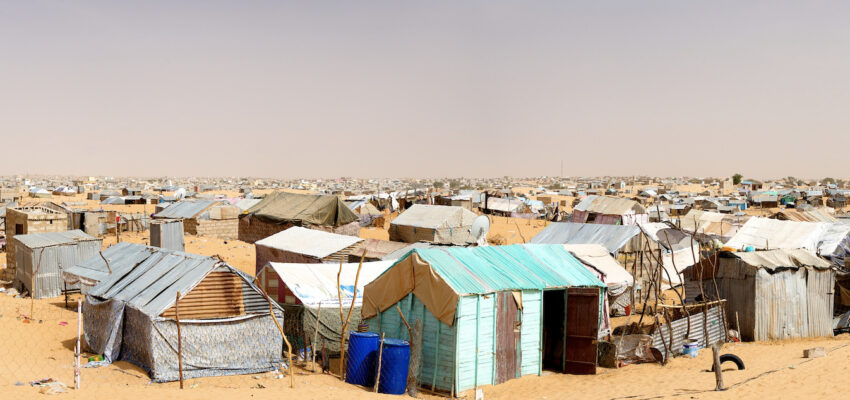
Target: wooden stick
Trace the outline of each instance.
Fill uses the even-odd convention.
[[[384,336],[386,335],[382,332],[381,336],[381,340],[379,348],[378,366],[376,376],[376,380],[375,385],[373,390],[376,394],[378,391],[381,371],[382,357],[382,353],[384,341]]]
[[[366,248],[364,248],[356,274],[353,289],[352,301],[346,318],[343,322],[340,349],[341,355],[340,362],[341,374],[343,381],[345,378],[345,347],[346,335],[345,335],[353,310],[357,294],[357,284],[359,280],[359,277],[365,256],[366,252]],[[341,296],[341,287],[339,283],[339,277],[341,273],[341,263],[340,265],[340,270],[338,274],[338,292]],[[340,308],[342,301],[342,297],[339,298]]]
[[[80,388],[80,375],[81,353],[81,329],[82,325],[81,306],[82,302],[81,299],[78,299],[78,309],[77,307],[78,315],[78,332],[76,345],[75,350],[75,360],[74,381],[74,385],[77,390]]]
[[[108,270],[108,273],[111,275],[112,272],[108,261],[103,255],[101,250],[99,253],[101,257],[104,261]]]
[[[413,339],[412,334],[412,330],[408,322],[405,317],[397,303],[396,308],[398,309],[397,310],[400,315],[402,320],[407,328],[409,335],[409,340],[412,341]]]
[[[316,316],[317,322],[316,320],[314,336],[312,346],[312,372],[315,372],[315,366],[316,358],[315,354],[317,349],[316,348],[318,340],[319,325],[319,321],[321,309],[321,303],[320,301],[318,308]]]
[[[177,329],[178,353],[178,359],[179,377],[180,389],[184,388],[183,376],[182,355],[182,340],[180,328],[179,313],[178,305],[181,296],[179,290],[176,295],[175,306],[174,304],[175,312],[175,317]]]
[[[720,349],[722,345],[722,341],[719,341],[712,346],[716,384],[715,391],[721,391],[725,390],[724,387],[723,379],[720,360]]]
[[[273,304],[270,298],[266,294],[265,296],[269,304],[270,310],[270,314],[272,318],[280,332],[284,341],[287,346],[289,367],[290,384],[290,388],[294,388],[294,366],[292,363],[292,347],[286,336],[282,327],[274,314]]]

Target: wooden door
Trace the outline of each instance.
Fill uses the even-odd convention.
[[[595,374],[597,362],[597,348],[599,317],[599,288],[570,288],[567,292],[565,339],[563,372],[574,374]]]
[[[517,348],[519,344],[519,314],[517,305],[511,292],[498,292],[496,295],[496,328],[495,377],[495,384],[499,384],[517,377],[518,364]]]

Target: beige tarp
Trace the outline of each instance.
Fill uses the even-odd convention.
[[[450,326],[453,325],[454,318],[459,296],[431,267],[428,263],[421,259],[418,254],[414,253],[396,264],[375,280],[365,286],[363,297],[362,318],[366,319],[375,316],[379,312],[385,311],[412,292],[436,318]]]

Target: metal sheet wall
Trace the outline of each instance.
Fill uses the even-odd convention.
[[[151,245],[153,246],[176,251],[184,251],[184,229],[182,220],[170,220],[168,221],[152,221],[150,228]]]
[[[784,339],[805,337],[809,334],[808,319],[808,311],[806,281],[806,269],[788,270],[770,274],[765,269],[759,269],[755,276],[756,287],[755,294],[755,340],[779,340]]]
[[[832,325],[834,302],[834,273],[830,270],[823,271],[807,270],[808,323],[809,329],[808,336],[812,337],[829,336],[833,335]]]
[[[688,338],[696,340],[700,348],[705,348],[718,341],[726,341],[726,332],[723,323],[720,307],[716,306],[705,312],[701,312],[692,314],[687,318],[681,318],[669,324],[662,324],[660,330],[654,333],[652,337],[653,341],[652,347],[657,349],[666,357],[670,357],[666,352],[667,347],[673,355],[682,354],[682,349],[686,339]],[[688,331],[688,322],[690,319],[690,335],[686,338]],[[672,343],[671,341],[670,326],[672,329]]]

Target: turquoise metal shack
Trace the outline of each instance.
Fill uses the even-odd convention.
[[[422,339],[418,380],[419,386],[454,394],[483,385],[498,384],[523,375],[540,375],[543,369],[569,373],[592,374],[596,371],[598,329],[602,316],[602,302],[606,286],[579,261],[560,245],[527,244],[468,248],[448,247],[412,250],[371,283],[365,286],[362,314],[371,331],[382,332],[389,338],[409,339],[407,330],[397,310],[397,305],[412,327],[418,326],[417,320],[421,321]]]

